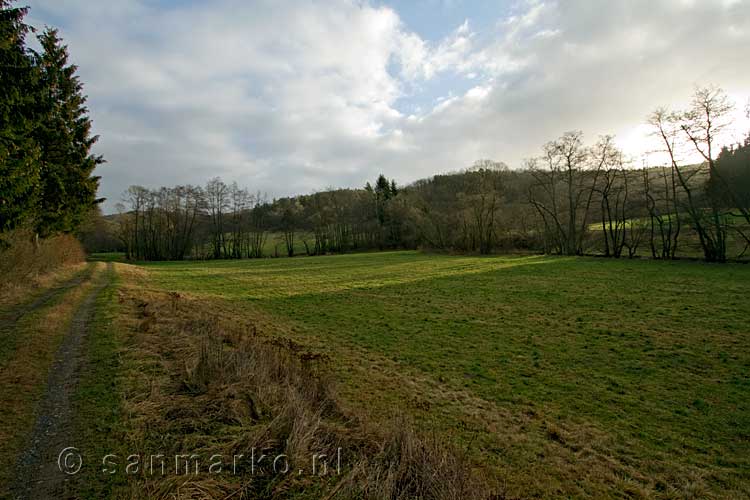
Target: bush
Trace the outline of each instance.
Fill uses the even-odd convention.
[[[72,236],[65,234],[37,240],[30,230],[17,229],[0,235],[0,279],[5,284],[19,283],[50,272],[64,265],[79,263],[85,260],[85,254],[78,240]]]

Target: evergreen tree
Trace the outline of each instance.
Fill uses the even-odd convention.
[[[30,29],[23,21],[27,8],[13,8],[10,1],[0,0],[0,232],[11,229],[34,217],[37,201],[40,174],[38,160],[40,152],[33,139],[32,134],[35,125],[34,112],[34,100],[37,83],[36,69],[25,47],[25,37]]]
[[[376,182],[375,191],[379,198],[386,200],[391,197],[391,193],[390,184],[387,179],[383,174],[380,174]]]
[[[717,173],[721,176],[721,181],[715,177],[708,178],[707,189],[709,195],[719,199],[724,206],[733,209],[750,210],[750,134],[743,143],[723,148],[715,161]]]
[[[86,98],[82,93],[82,85],[76,73],[77,67],[68,63],[68,47],[63,45],[56,29],[47,29],[39,38],[43,51],[37,57],[37,64],[39,68],[41,92],[38,101],[39,123],[35,130],[35,138],[41,149],[41,194],[36,229],[42,236],[57,232],[69,232],[76,228],[97,202],[95,197],[100,177],[92,175],[93,171],[104,160],[99,156],[91,154],[91,149],[99,136],[91,136],[91,121],[85,106]]]

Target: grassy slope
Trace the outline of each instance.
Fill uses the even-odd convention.
[[[491,404],[490,414],[505,414],[509,423],[521,415],[544,415],[542,424],[521,425],[513,432],[538,433],[559,445],[596,435],[613,460],[630,469],[641,488],[659,492],[686,481],[716,492],[732,489],[747,492],[750,449],[750,351],[747,347],[750,318],[744,313],[750,288],[750,267],[740,265],[710,266],[700,263],[551,258],[459,257],[398,252],[287,260],[149,264],[153,280],[162,288],[200,294],[253,310],[260,310],[288,326],[292,334],[323,346],[354,371],[342,370],[343,384],[357,387],[351,396],[366,405],[400,405],[398,384],[384,390],[392,394],[378,399],[370,395],[384,388],[368,387],[368,369],[375,381],[381,369],[396,370],[406,382],[424,376],[437,393],[420,395],[428,402],[449,389],[474,397],[470,403],[425,412],[435,426],[447,428],[484,403]],[[517,473],[543,458],[548,451],[534,436],[515,449],[504,448],[487,436],[478,437],[481,458],[520,485],[535,478]],[[565,485],[578,477],[548,478],[562,493],[596,493],[602,485]],[[569,465],[550,463],[539,472],[550,474]],[[491,426],[481,432],[503,434]],[[358,364],[366,368],[358,376],[355,372]],[[576,452],[566,460],[582,459]]]
[[[286,257],[286,248],[284,234],[280,232],[269,232],[267,236],[263,249],[264,256],[274,256],[277,249],[279,256]],[[313,246],[315,240],[312,233],[304,231],[296,231],[294,238],[294,249],[295,255],[306,255],[306,251],[303,240],[307,240],[308,245]]]

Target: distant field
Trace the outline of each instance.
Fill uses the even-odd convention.
[[[279,256],[286,257],[286,246],[284,236],[284,234],[280,232],[268,232],[263,249],[263,255],[269,257],[274,256],[278,253]],[[313,234],[305,231],[299,231],[295,233],[294,242],[294,251],[295,255],[306,255],[306,251],[303,240],[306,240],[312,249],[315,240]]]
[[[124,252],[96,252],[88,255],[88,260],[92,261],[111,262],[124,262],[126,261]]]
[[[730,228],[735,228],[746,234],[750,229],[741,213],[731,213],[721,216],[729,228],[726,237],[726,255],[728,259],[746,262],[750,257],[747,241],[736,231]],[[678,240],[676,256],[681,258],[704,259],[704,254],[698,235],[692,228],[692,223],[688,214],[682,214],[680,234]],[[626,229],[629,233],[640,228],[643,232],[638,249],[637,255],[643,257],[651,257],[651,252],[649,240],[650,221],[648,218],[630,219],[625,222]],[[594,247],[587,250],[595,254],[603,254],[603,244],[602,225],[601,221],[589,223],[588,229],[592,232]],[[662,214],[666,229],[668,225],[667,218],[672,217],[673,229],[676,229],[676,214]],[[660,241],[658,224],[655,222],[655,245],[658,251],[661,245]],[[623,252],[627,256],[627,248]]]
[[[268,330],[283,333],[330,355],[341,390],[352,407],[367,408],[372,415],[391,415],[395,408],[467,447],[471,456],[511,493],[527,495],[611,495],[615,493],[665,496],[750,495],[750,321],[747,311],[750,292],[750,266],[738,264],[715,266],[700,263],[541,257],[466,257],[395,252],[306,258],[145,264],[151,287],[198,296],[257,320]]]

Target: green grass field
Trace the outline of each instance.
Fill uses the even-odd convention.
[[[750,494],[750,314],[750,266],[738,264],[718,266],[694,262],[541,257],[471,257],[394,252],[307,258],[146,264],[150,282],[157,288],[188,293],[263,319],[268,328],[280,330],[329,354],[342,389],[353,406],[365,407],[373,414],[387,414],[397,408],[466,445],[474,458],[512,491],[534,494],[598,495],[630,490],[632,494]]]

